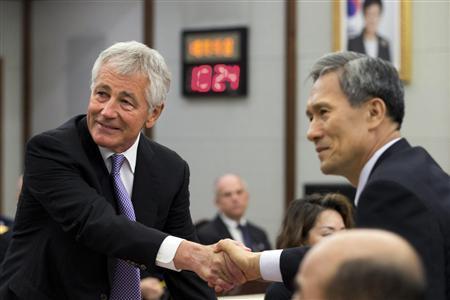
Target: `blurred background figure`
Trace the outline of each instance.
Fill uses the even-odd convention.
[[[425,293],[425,277],[421,261],[413,248],[407,241],[396,234],[387,231],[366,229],[354,229],[334,235],[315,246],[306,254],[296,278],[298,289],[293,299],[298,300],[312,299],[317,300],[379,300],[394,299],[423,300]]]
[[[387,61],[391,61],[390,49],[388,40],[378,34],[378,29],[383,10],[383,5],[381,0],[366,0],[363,5],[364,27],[359,35],[348,40],[348,50],[366,54],[372,57],[379,57]]]
[[[222,239],[230,238],[241,242],[254,251],[261,251],[271,249],[266,232],[261,228],[249,222],[245,217],[245,213],[248,206],[249,196],[246,184],[238,175],[232,174],[225,174],[216,180],[215,185],[215,202],[218,209],[218,213],[216,217],[209,222],[198,227],[198,237],[201,243],[207,245],[215,243]]]
[[[335,193],[331,193],[323,195],[316,194],[308,196],[303,199],[298,199],[291,202],[284,218],[276,244],[276,249],[281,249],[302,246],[313,246],[325,237],[342,230],[354,227],[353,212],[353,208],[348,198],[341,194]],[[266,292],[265,300],[287,300],[292,298],[292,293],[281,282],[271,283]]]

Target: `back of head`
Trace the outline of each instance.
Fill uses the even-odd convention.
[[[412,300],[423,300],[425,295],[425,288],[424,281],[407,270],[403,267],[378,260],[362,259],[349,260],[341,264],[336,272],[336,276],[331,280],[326,288],[326,298],[331,300],[346,300],[350,299],[357,300],[401,300],[405,299]]]
[[[409,243],[401,237],[393,233],[381,230],[365,229],[355,229],[336,234],[320,243],[307,254],[302,263],[299,277],[302,285],[308,286],[312,291],[321,295],[321,299],[334,300],[352,299],[357,300],[405,299],[418,300],[424,298],[425,288],[425,280],[423,268],[418,255]]]
[[[120,42],[113,45],[101,52],[96,60],[92,69],[91,85],[91,89],[93,88],[100,69],[106,65],[113,68],[117,73],[122,75],[139,74],[143,74],[148,78],[150,83],[146,91],[146,99],[149,105],[150,111],[153,107],[160,106],[165,100],[170,86],[171,76],[164,59],[156,50],[152,49],[141,43],[134,41]]]
[[[352,106],[357,106],[373,98],[379,98],[383,100],[387,108],[387,114],[392,120],[398,124],[398,129],[400,129],[404,115],[404,92],[403,85],[395,68],[391,63],[380,58],[373,58],[366,55],[354,52],[335,52],[322,57],[313,65],[310,75],[314,82],[321,76],[331,72],[336,72],[339,78],[340,87]]]

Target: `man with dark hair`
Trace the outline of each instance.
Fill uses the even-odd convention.
[[[402,238],[395,234],[380,230],[357,229],[338,233],[324,240],[312,248],[305,257],[296,278],[298,290],[293,299],[298,300],[303,299],[326,300],[378,300],[397,299],[420,300],[424,299],[425,285],[425,280],[420,260],[413,248]]]
[[[413,147],[399,134],[404,114],[404,96],[403,87],[396,69],[387,61],[352,52],[342,52],[326,55],[318,60],[312,68],[311,76],[314,82],[307,106],[306,113],[310,121],[307,137],[314,145],[319,158],[321,171],[325,174],[339,175],[348,179],[353,186],[357,187],[355,200],[358,227],[380,228],[397,233],[411,243],[418,253],[424,264],[427,281],[426,299],[431,300],[450,299],[450,209],[450,178],[422,147]],[[306,248],[295,248],[282,251],[266,251],[261,254],[241,252],[228,242],[222,242],[221,247],[226,250],[245,272],[248,278],[262,278],[275,281],[284,281],[285,285],[292,288],[292,281]]]

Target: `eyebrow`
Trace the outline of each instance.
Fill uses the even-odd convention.
[[[121,94],[119,95],[129,97],[133,99],[136,99],[136,97],[133,93],[125,91],[123,91],[119,93]]]
[[[101,84],[97,86],[96,85],[95,89],[101,89],[99,88],[104,89],[108,91],[111,91],[111,87],[109,85],[103,84]]]
[[[312,104],[307,105],[307,108],[305,112],[307,116],[311,116],[312,114],[311,110],[312,111],[316,111],[323,107],[330,108],[333,106],[328,103],[323,101],[319,101]]]

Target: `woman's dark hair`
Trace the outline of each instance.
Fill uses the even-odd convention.
[[[374,5],[378,5],[381,12],[383,9],[383,4],[381,0],[365,0],[363,4],[363,13],[365,13],[369,6]]]
[[[338,193],[329,193],[324,195],[318,194],[309,195],[302,199],[297,199],[291,202],[285,215],[282,225],[280,233],[277,238],[276,244],[276,248],[280,249],[301,246],[299,245],[304,245],[310,231],[313,227],[319,214],[323,211],[329,209],[334,210],[340,214],[344,222],[346,228],[350,228],[354,227],[353,212],[353,208],[347,197]]]

